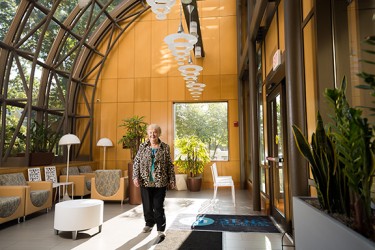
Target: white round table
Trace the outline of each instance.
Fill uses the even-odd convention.
[[[54,224],[55,233],[57,234],[61,231],[72,231],[72,238],[76,240],[78,231],[86,230],[95,227],[99,227],[99,234],[101,231],[103,220],[103,209],[104,203],[102,200],[92,199],[82,199],[80,200],[71,200],[60,202],[55,205]]]

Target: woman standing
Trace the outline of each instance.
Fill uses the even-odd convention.
[[[134,160],[133,169],[133,174],[132,178],[135,186],[139,187],[140,185],[145,223],[143,230],[144,233],[150,232],[155,224],[157,225],[157,229],[159,237],[165,237],[164,233],[166,225],[166,221],[164,207],[164,201],[166,196],[167,186],[171,189],[175,189],[175,175],[174,168],[170,154],[170,147],[159,139],[161,132],[161,127],[155,124],[150,124],[147,129],[148,139],[147,141],[141,144]]]

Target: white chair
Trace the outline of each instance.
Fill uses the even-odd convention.
[[[220,176],[218,175],[216,163],[214,163],[211,167],[212,177],[213,175],[214,187],[214,195],[213,199],[215,200],[216,199],[217,191],[218,187],[231,187],[232,195],[232,200],[235,207],[235,188],[233,180],[231,176]]]

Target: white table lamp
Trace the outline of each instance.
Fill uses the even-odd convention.
[[[106,147],[110,147],[114,145],[113,144],[111,140],[107,138],[102,138],[97,142],[97,146],[104,147],[104,154],[103,165],[103,169],[105,169],[106,159]]]
[[[67,173],[66,182],[68,182],[69,174],[69,162],[70,146],[73,144],[80,144],[80,140],[76,135],[72,134],[67,134],[63,136],[62,136],[59,141],[59,145],[64,146],[62,145],[67,145]],[[63,200],[68,200],[70,199],[67,192],[67,187],[65,192]]]

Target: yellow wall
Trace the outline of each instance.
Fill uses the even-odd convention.
[[[121,145],[116,143],[124,133],[124,129],[119,127],[123,120],[134,115],[145,116],[145,122],[159,124],[163,130],[161,139],[170,145],[173,155],[173,102],[193,101],[185,86],[185,82],[179,72],[177,64],[163,40],[165,36],[177,32],[179,21],[179,1],[178,1],[165,21],[156,20],[154,14],[150,11],[144,15],[125,32],[106,62],[101,75],[95,98],[96,102],[94,109],[94,142],[103,137],[109,137],[115,146],[107,149],[106,158],[106,169],[126,169],[130,158],[129,150],[122,149]],[[236,2],[232,0],[206,0],[197,2],[198,6],[205,57],[201,59],[193,59],[193,63],[204,66],[198,81],[207,84],[200,101],[228,101],[229,152],[231,159],[227,162],[217,162],[219,175],[232,175],[238,187],[240,179],[238,127],[233,126],[234,121],[238,121],[237,88],[237,65]],[[203,175],[204,188],[212,188],[212,179],[209,166],[207,166]],[[94,160],[99,161],[99,166],[102,166],[103,156],[103,150],[94,146]],[[185,31],[187,31],[186,24],[184,24]]]

